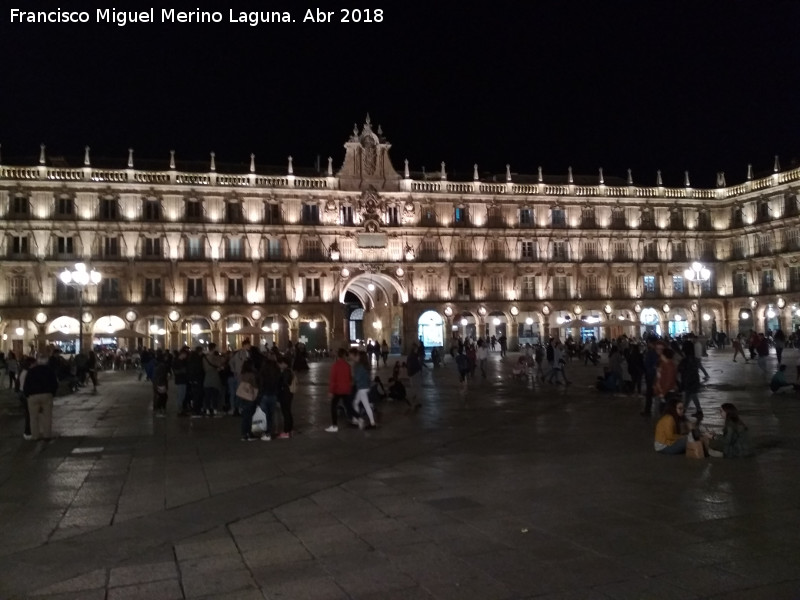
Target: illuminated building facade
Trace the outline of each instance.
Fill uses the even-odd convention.
[[[477,165],[471,181],[451,181],[443,162],[438,173],[423,175],[392,166],[387,138],[368,121],[347,139],[342,167],[295,172],[291,157],[280,173],[260,172],[253,161],[238,173],[216,168],[214,154],[206,169],[179,169],[173,152],[167,169],[137,169],[131,150],[125,168],[101,168],[93,164],[87,148],[82,167],[70,167],[41,150],[38,166],[0,164],[0,218],[5,231],[0,244],[0,325],[4,350],[28,351],[49,341],[76,337],[80,311],[88,341],[173,348],[213,341],[224,347],[250,337],[267,343],[303,340],[311,347],[335,347],[355,338],[386,340],[396,349],[408,350],[409,342],[421,335],[428,345],[447,342],[452,335],[507,335],[510,348],[548,335],[604,337],[694,331],[794,330],[800,322],[800,214],[797,195],[800,169],[781,171],[776,161],[772,174],[729,187],[720,173],[716,189],[693,189],[687,174],[684,188],[663,187],[659,173],[654,187],[636,186],[630,178],[607,182],[601,172],[590,181],[574,176],[517,175],[479,176]],[[100,284],[86,288],[80,310],[76,290],[60,281],[59,274],[80,261],[102,273]],[[689,282],[684,270],[699,261],[711,277],[705,282]]]

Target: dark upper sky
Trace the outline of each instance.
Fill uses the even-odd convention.
[[[771,171],[774,153],[785,170],[800,153],[800,44],[797,40],[800,1],[693,0],[433,2],[384,5],[383,24],[301,24],[306,5],[287,1],[235,0],[202,8],[220,11],[227,23],[229,7],[250,12],[263,7],[291,10],[298,24],[142,25],[10,24],[10,8],[0,8],[0,139],[3,162],[36,156],[39,142],[46,142],[49,154],[79,157],[87,143],[95,156],[116,157],[123,168],[130,146],[138,157],[167,161],[173,147],[179,159],[206,159],[212,149],[220,162],[248,163],[252,151],[258,164],[283,164],[290,153],[300,167],[331,155],[338,166],[354,122],[362,123],[367,110],[393,145],[391,155],[398,171],[407,157],[413,169],[437,170],[444,159],[452,178],[470,178],[474,161],[485,172],[503,172],[507,161],[515,172],[534,173],[540,164],[547,173],[595,173],[601,165],[606,175],[623,177],[630,166],[637,184],[655,184],[655,170],[662,169],[666,185],[681,185],[687,168],[695,186],[713,186],[717,170],[726,170],[728,184],[743,180],[748,161],[758,173]],[[25,10],[65,8],[95,12],[91,1],[17,2]],[[175,5],[190,11],[198,4]]]

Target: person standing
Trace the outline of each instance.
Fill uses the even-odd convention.
[[[153,391],[153,412],[156,417],[165,417],[168,394],[168,365],[164,353],[159,349],[155,356],[155,364],[151,380]]]
[[[327,432],[333,433],[338,431],[338,407],[341,402],[345,409],[346,416],[353,422],[357,424],[356,416],[349,401],[351,393],[352,387],[351,367],[347,360],[347,352],[344,348],[340,348],[337,353],[337,359],[333,364],[330,372],[328,389],[330,401],[331,419],[331,425],[324,430]]]
[[[241,380],[241,373],[242,367],[245,361],[251,359],[251,343],[249,339],[244,339],[241,344],[241,348],[232,355],[229,362],[229,366],[231,373],[227,381],[228,391],[232,406],[232,416],[239,416],[242,406],[242,400],[236,395],[236,391]]]
[[[278,394],[280,382],[280,369],[277,364],[277,355],[272,351],[267,353],[266,358],[263,362],[259,375],[259,406],[265,414],[266,422],[266,427],[264,432],[261,437],[261,441],[270,441],[272,437],[274,414],[274,410]],[[290,359],[286,357],[287,362]]]
[[[189,348],[185,346],[181,348],[172,364],[172,370],[177,396],[177,412],[178,416],[187,416],[191,413],[187,400],[188,368],[188,358]]]
[[[58,389],[58,381],[55,371],[49,366],[47,356],[41,356],[35,365],[28,370],[24,383],[23,392],[27,400],[31,424],[31,440],[48,439],[52,438],[52,417],[53,399]]]
[[[294,394],[293,389],[294,389],[295,375],[289,367],[288,362],[284,357],[277,360],[280,373],[278,387],[278,400],[280,404],[283,421],[283,427],[284,431],[278,435],[278,439],[287,439],[291,438],[293,430],[293,425],[292,402]]]
[[[36,360],[31,357],[25,357],[20,363],[20,372],[18,377],[18,381],[21,389],[18,393],[18,395],[24,417],[24,427],[23,438],[26,440],[32,440],[31,429],[31,424],[30,413],[27,400],[23,391],[25,379],[29,370],[36,364]]]
[[[248,384],[253,394],[252,398],[241,398],[241,439],[244,441],[254,441],[260,438],[252,433],[252,422],[258,403],[258,394],[256,374],[254,370],[254,365],[252,360],[248,359],[243,363],[240,373],[240,385],[244,383]]]
[[[411,391],[409,399],[416,409],[421,405],[419,398],[421,394],[420,390],[421,386],[421,375],[424,363],[420,360],[419,351],[417,345],[415,344],[407,358],[406,363],[406,367],[410,382]]]
[[[645,404],[641,415],[647,417],[651,417],[655,383],[657,378],[660,356],[659,351],[661,347],[657,345],[655,340],[651,338],[647,342],[647,347],[643,357],[643,367],[645,382]]]
[[[216,350],[216,344],[212,343],[208,345],[208,351],[203,357],[203,363],[202,361],[204,375],[203,382],[203,407],[205,416],[210,417],[221,416],[219,404],[223,389],[220,372],[224,366],[224,359]]]

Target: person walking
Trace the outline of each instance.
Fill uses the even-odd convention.
[[[354,408],[360,404],[365,412],[369,420],[370,427],[375,429],[376,425],[374,415],[369,400],[368,394],[371,386],[370,375],[370,365],[369,360],[365,351],[359,352],[359,359],[354,368],[354,380],[356,388],[356,394],[354,402]],[[364,419],[359,417],[358,422],[361,429],[365,426]]]
[[[93,393],[97,394],[98,378],[97,378],[99,363],[98,358],[94,350],[89,350],[88,357],[86,367],[88,376],[93,384]]]
[[[293,431],[293,424],[292,401],[294,396],[295,382],[295,375],[290,368],[286,358],[282,357],[278,359],[278,366],[280,370],[280,374],[278,388],[278,401],[280,404],[283,421],[283,432],[278,435],[278,439],[287,439],[291,438]]]
[[[389,351],[389,347],[387,342],[384,338],[380,346],[380,351],[381,357],[383,361],[383,366],[386,367],[388,359]]]
[[[476,357],[480,368],[482,379],[487,379],[486,367],[489,354],[485,341],[482,339],[478,341],[478,345],[476,353]]]
[[[699,360],[695,355],[695,345],[688,341],[683,344],[683,352],[684,356],[678,366],[678,370],[681,380],[681,385],[684,395],[684,406],[688,406],[690,401],[694,404],[696,411],[693,416],[699,420],[704,416],[699,401],[698,395],[700,387],[700,381],[699,372],[701,368]]]
[[[767,369],[767,359],[769,355],[769,342],[763,333],[759,333],[755,346],[755,348],[757,355],[757,363],[765,381],[769,381],[769,375]]]
[[[52,437],[52,417],[53,399],[58,389],[58,381],[55,371],[48,365],[48,356],[44,355],[37,359],[37,363],[28,370],[24,382],[23,393],[27,399],[31,425],[31,440],[37,440],[42,439],[47,440]]]
[[[406,363],[406,367],[410,382],[411,391],[409,400],[415,405],[415,409],[421,405],[419,397],[421,394],[420,390],[421,386],[421,375],[424,363],[420,360],[418,346],[415,344],[407,358]]]
[[[338,408],[341,402],[347,416],[353,424],[357,424],[358,422],[351,403],[349,402],[352,389],[352,384],[351,367],[347,360],[347,352],[344,348],[340,348],[337,353],[337,358],[333,364],[330,372],[328,389],[330,401],[331,421],[331,425],[324,430],[327,432],[334,433],[338,431]]]
[[[732,341],[732,346],[734,350],[733,362],[737,362],[736,358],[738,354],[741,354],[746,363],[750,362],[744,352],[742,338],[742,334],[738,334]]]
[[[468,377],[470,373],[469,358],[460,350],[455,359],[456,366],[459,374],[459,379],[461,386],[461,392],[462,397],[465,397],[468,386]]]
[[[19,392],[18,374],[19,372],[19,363],[14,352],[10,350],[6,358],[6,368],[9,379],[9,389],[14,389]]]

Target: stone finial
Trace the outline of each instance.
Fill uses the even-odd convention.
[[[43,166],[46,162],[46,147],[44,143],[43,142],[40,146],[39,164]]]
[[[174,170],[176,168],[175,157],[175,150],[170,150],[170,159],[169,168]]]
[[[543,171],[541,166],[538,166],[538,183],[543,183]]]
[[[660,187],[663,186],[663,182],[661,170],[657,170],[657,178],[656,185]]]
[[[84,166],[91,166],[90,157],[90,147],[87,145],[85,148],[84,162]]]
[[[358,126],[355,122],[354,124],[353,131],[353,137],[356,138],[358,137]]]
[[[718,172],[717,175],[717,187],[719,188],[723,188],[727,187],[726,183],[725,174],[724,172]]]
[[[477,163],[473,165],[473,179],[474,181],[478,181],[479,179],[478,167]]]
[[[379,137],[384,135],[383,134],[383,133],[381,125],[379,123],[377,130],[377,134]]]
[[[410,176],[409,163],[408,159],[404,159],[404,178],[409,180]]]
[[[604,185],[604,178],[603,169],[601,166],[599,169],[599,183],[600,185]]]
[[[333,174],[332,157],[329,156],[327,160],[327,176],[333,176]]]
[[[447,180],[447,176],[445,166],[446,166],[444,161],[442,161],[441,164],[440,178],[443,180]]]
[[[215,156],[215,152],[211,151],[213,152],[210,152],[210,171],[215,173],[216,169]]]
[[[574,181],[572,168],[570,165],[568,168],[568,183],[573,185]]]
[[[293,167],[293,160],[292,156],[288,156],[288,172],[289,176],[294,174]]]
[[[689,174],[688,169],[684,174],[684,184],[686,187],[690,187],[691,186]]]
[[[250,158],[250,165],[249,169],[251,173],[255,173],[255,164],[254,160],[255,156],[254,153],[251,153]]]
[[[753,178],[753,169],[752,164],[748,164],[747,167],[747,180],[752,180]]]
[[[128,153],[127,168],[131,169],[134,168],[134,161],[133,156],[134,152],[133,148],[128,148]]]
[[[776,172],[776,173],[780,171],[779,157],[780,156],[776,155],[774,156],[774,160],[773,171]]]
[[[506,164],[506,180],[507,182],[511,182],[512,181],[510,168],[510,164]]]
[[[365,119],[365,124],[369,126],[370,124],[371,126],[371,119],[369,114],[367,111]]]
[[[632,184],[633,186],[632,169],[628,168],[627,171],[627,185],[631,186]]]

